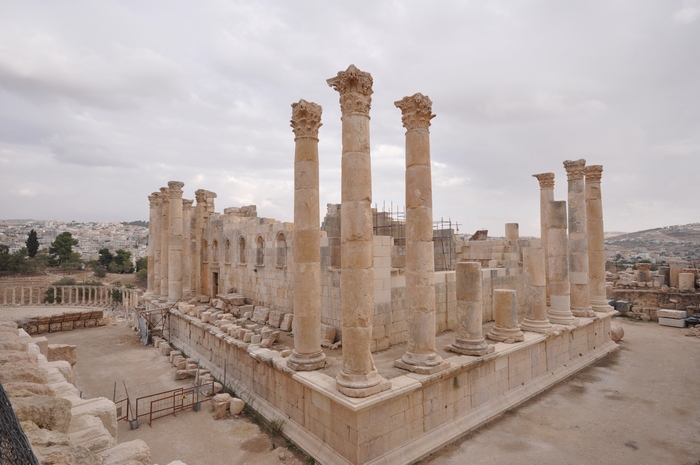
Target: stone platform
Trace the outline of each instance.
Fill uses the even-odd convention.
[[[446,356],[451,368],[431,376],[411,373],[399,369],[385,370],[396,357],[392,350],[375,353],[375,361],[381,375],[391,382],[390,390],[362,399],[346,397],[336,390],[334,375],[340,364],[339,354],[328,358],[326,368],[313,372],[294,372],[287,368],[287,359],[279,352],[234,339],[218,328],[192,316],[173,311],[171,315],[171,342],[190,357],[194,357],[219,380],[223,382],[245,401],[269,420],[284,420],[283,433],[321,464],[404,464],[417,460],[459,436],[485,423],[501,413],[525,401],[618,348],[609,336],[612,314],[598,313],[592,318],[581,318],[572,326],[555,325],[555,330],[547,334],[525,332],[524,341],[516,344],[496,343],[494,352],[482,357]],[[454,339],[451,332],[438,337],[438,348]]]

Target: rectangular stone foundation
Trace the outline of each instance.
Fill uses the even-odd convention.
[[[514,344],[497,343],[495,352],[484,357],[456,356],[445,359],[453,365],[448,370],[432,375],[407,373],[391,379],[392,389],[364,399],[348,398],[335,390],[335,379],[321,371],[296,373],[287,369],[286,360],[277,352],[231,338],[215,327],[176,311],[171,315],[171,342],[190,357],[198,358],[203,366],[222,382],[226,365],[226,385],[269,420],[285,420],[283,433],[321,464],[401,464],[415,461],[463,434],[487,422],[502,412],[525,401],[606,355],[618,347],[610,338],[610,314],[599,314],[595,319],[580,319],[576,326],[557,326],[555,331],[546,335],[525,332],[525,342]]]

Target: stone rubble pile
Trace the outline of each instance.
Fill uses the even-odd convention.
[[[76,363],[76,346],[49,344],[45,337],[32,338],[14,323],[0,321],[0,380],[9,397],[15,412],[40,464],[55,464],[116,465],[120,464],[139,465],[152,465],[150,450],[144,441],[138,440],[117,444],[117,415],[115,403],[106,398],[83,399],[75,385],[75,374],[72,366]]]

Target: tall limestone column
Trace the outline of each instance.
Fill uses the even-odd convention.
[[[191,248],[191,237],[192,230],[191,223],[193,207],[193,200],[187,199],[183,199],[183,210],[182,214],[183,232],[182,263],[183,263],[182,280],[182,294],[183,300],[193,297],[191,281],[192,273]]]
[[[214,210],[214,200],[217,196],[216,193],[202,189],[195,191],[196,204],[195,211],[195,230],[192,234],[195,242],[194,255],[192,258],[193,268],[193,273],[192,278],[194,282],[192,286],[196,298],[199,298],[205,291],[209,292],[205,283],[209,282],[206,275],[209,267],[202,263],[202,259],[205,251],[203,251],[204,233],[208,218]]]
[[[153,253],[154,261],[153,272],[153,296],[160,296],[161,292],[161,277],[162,273],[161,266],[161,253],[162,221],[162,195],[159,191],[152,194],[155,198],[156,207],[153,232],[153,238],[154,248]]]
[[[374,274],[373,229],[371,206],[371,170],[369,128],[369,114],[373,80],[369,73],[358,70],[353,64],[345,71],[339,72],[336,77],[327,80],[328,84],[339,92],[342,117],[341,228],[341,301],[343,352],[342,368],[336,378],[336,388],[342,393],[350,397],[365,397],[390,388],[391,384],[378,374],[370,350],[374,312]]]
[[[193,259],[193,289],[196,299],[202,294],[201,282],[202,284],[202,259],[203,233],[205,225],[205,219],[207,208],[207,191],[203,189],[199,189],[195,191],[196,206],[195,209],[195,230],[193,234],[195,243],[195,247]]]
[[[528,331],[540,333],[545,333],[553,331],[552,325],[547,318],[547,313],[545,283],[545,264],[546,262],[543,248],[539,247],[527,247],[523,249],[523,256],[525,280],[526,287],[525,291],[527,298],[527,307],[526,316],[521,324],[521,329]]]
[[[547,239],[549,226],[548,223],[549,213],[548,209],[550,202],[554,201],[554,184],[555,174],[551,172],[532,175],[539,181],[540,189],[540,211],[541,233],[541,243],[545,258],[545,280],[546,306],[550,306],[549,264],[547,258],[548,253],[547,244]]]
[[[160,297],[168,297],[169,293],[169,251],[170,223],[169,219],[170,215],[170,204],[169,189],[165,187],[160,187],[161,195],[161,265],[161,288]]]
[[[479,262],[458,262],[455,267],[456,281],[457,316],[457,334],[452,344],[447,346],[446,349],[461,354],[475,356],[482,356],[495,351],[494,346],[487,343],[483,336],[482,321],[483,317],[482,282],[481,266]]]
[[[183,191],[184,183],[177,181],[171,181],[168,183],[169,193],[169,231],[168,254],[168,273],[169,277],[168,286],[168,302],[174,303],[181,299],[182,295],[182,265],[183,243]]]
[[[581,159],[574,161],[568,160],[563,163],[567,172],[568,186],[568,210],[569,232],[569,278],[571,285],[571,310],[574,315],[580,317],[590,317],[595,316],[590,304],[589,284],[588,239],[586,213],[585,188],[584,176],[585,160]]]
[[[402,112],[402,122],[406,130],[406,264],[405,269],[407,314],[409,325],[407,349],[401,359],[394,361],[397,367],[421,374],[431,374],[450,367],[437,353],[435,346],[435,297],[431,165],[429,132],[430,120],[435,116],[432,112],[432,101],[426,96],[418,93],[394,103]]]
[[[157,226],[156,220],[158,205],[157,207],[158,201],[157,194],[155,193],[148,196],[149,202],[149,230],[148,241],[147,288],[146,296],[150,296],[153,295],[155,289],[154,285],[155,269],[155,239],[157,232],[156,230]]]
[[[608,312],[613,310],[607,302],[606,294],[605,277],[604,230],[601,190],[602,165],[592,165],[586,167],[584,171],[585,179],[587,224],[589,263],[589,286],[591,307],[596,312]]]
[[[320,328],[321,320],[321,306],[319,188],[318,132],[321,125],[322,106],[303,100],[293,104],[291,124],[295,135],[295,163],[294,227],[293,242],[293,269],[294,349],[287,362],[289,368],[299,371],[309,371],[321,368],[325,365],[325,355],[321,348]]]
[[[571,309],[567,228],[567,206],[565,201],[552,201],[548,208],[548,256],[550,279],[550,296],[551,304],[548,314],[549,322],[557,324],[570,325],[576,321]]]

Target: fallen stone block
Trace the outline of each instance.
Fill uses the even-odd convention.
[[[71,404],[68,400],[61,398],[43,395],[37,395],[30,397],[12,398],[11,402],[15,413],[20,422],[25,421],[30,421],[37,425],[38,427],[63,433],[67,433],[71,422]]]
[[[255,307],[255,310],[253,311],[252,320],[253,321],[260,324],[265,324],[269,317],[270,309],[265,307]]]
[[[47,360],[50,362],[60,360],[68,361],[71,365],[75,365],[77,361],[77,348],[75,345],[61,344],[48,344],[48,353]]]
[[[82,446],[69,446],[57,445],[44,448],[38,448],[34,450],[38,460],[43,465],[71,465],[75,464],[86,465],[104,465],[103,459],[98,455]]]
[[[294,315],[291,313],[286,313],[283,318],[280,324],[280,330],[288,332],[292,330],[293,318]]]
[[[131,441],[119,444],[117,446],[99,453],[104,460],[104,465],[151,465],[151,450],[143,440],[137,439]]]
[[[101,452],[109,448],[115,447],[118,444],[116,438],[112,437],[104,426],[99,418],[88,415],[75,418],[71,423],[69,433],[71,444],[83,446],[93,452]]]
[[[231,398],[229,402],[229,408],[232,415],[236,415],[240,414],[243,410],[245,406],[245,402],[240,399],[236,398]]]
[[[103,397],[88,399],[83,399],[71,397],[69,399],[73,405],[71,412],[74,418],[86,415],[90,415],[98,417],[110,435],[116,438],[118,430],[117,426],[116,405],[108,399]]]
[[[335,340],[336,332],[336,328],[329,325],[321,324],[320,332],[321,336],[321,347],[329,347],[334,344]]]
[[[688,313],[684,310],[661,309],[657,313],[658,317],[668,318],[673,319],[682,319],[686,318],[687,314]]]
[[[229,407],[231,396],[226,393],[221,393],[223,394],[218,394],[213,397],[211,402],[212,410],[214,413],[214,420],[218,420],[224,418]]]
[[[19,362],[5,363],[1,366],[0,373],[0,382],[4,384],[11,382],[26,382],[43,384],[47,384],[49,379],[48,373],[46,370],[34,365],[32,365],[17,361]]]
[[[683,328],[685,328],[686,324],[685,319],[680,319],[663,317],[659,317],[658,319],[660,325],[665,326]]]
[[[283,319],[286,314],[287,313],[282,311],[276,310],[272,310],[269,315],[268,322],[269,325],[275,328],[279,328],[281,323]]]
[[[75,385],[76,375],[75,371],[70,363],[64,360],[55,360],[57,361],[47,362],[47,366],[50,368],[54,368],[58,370],[68,383]]]

